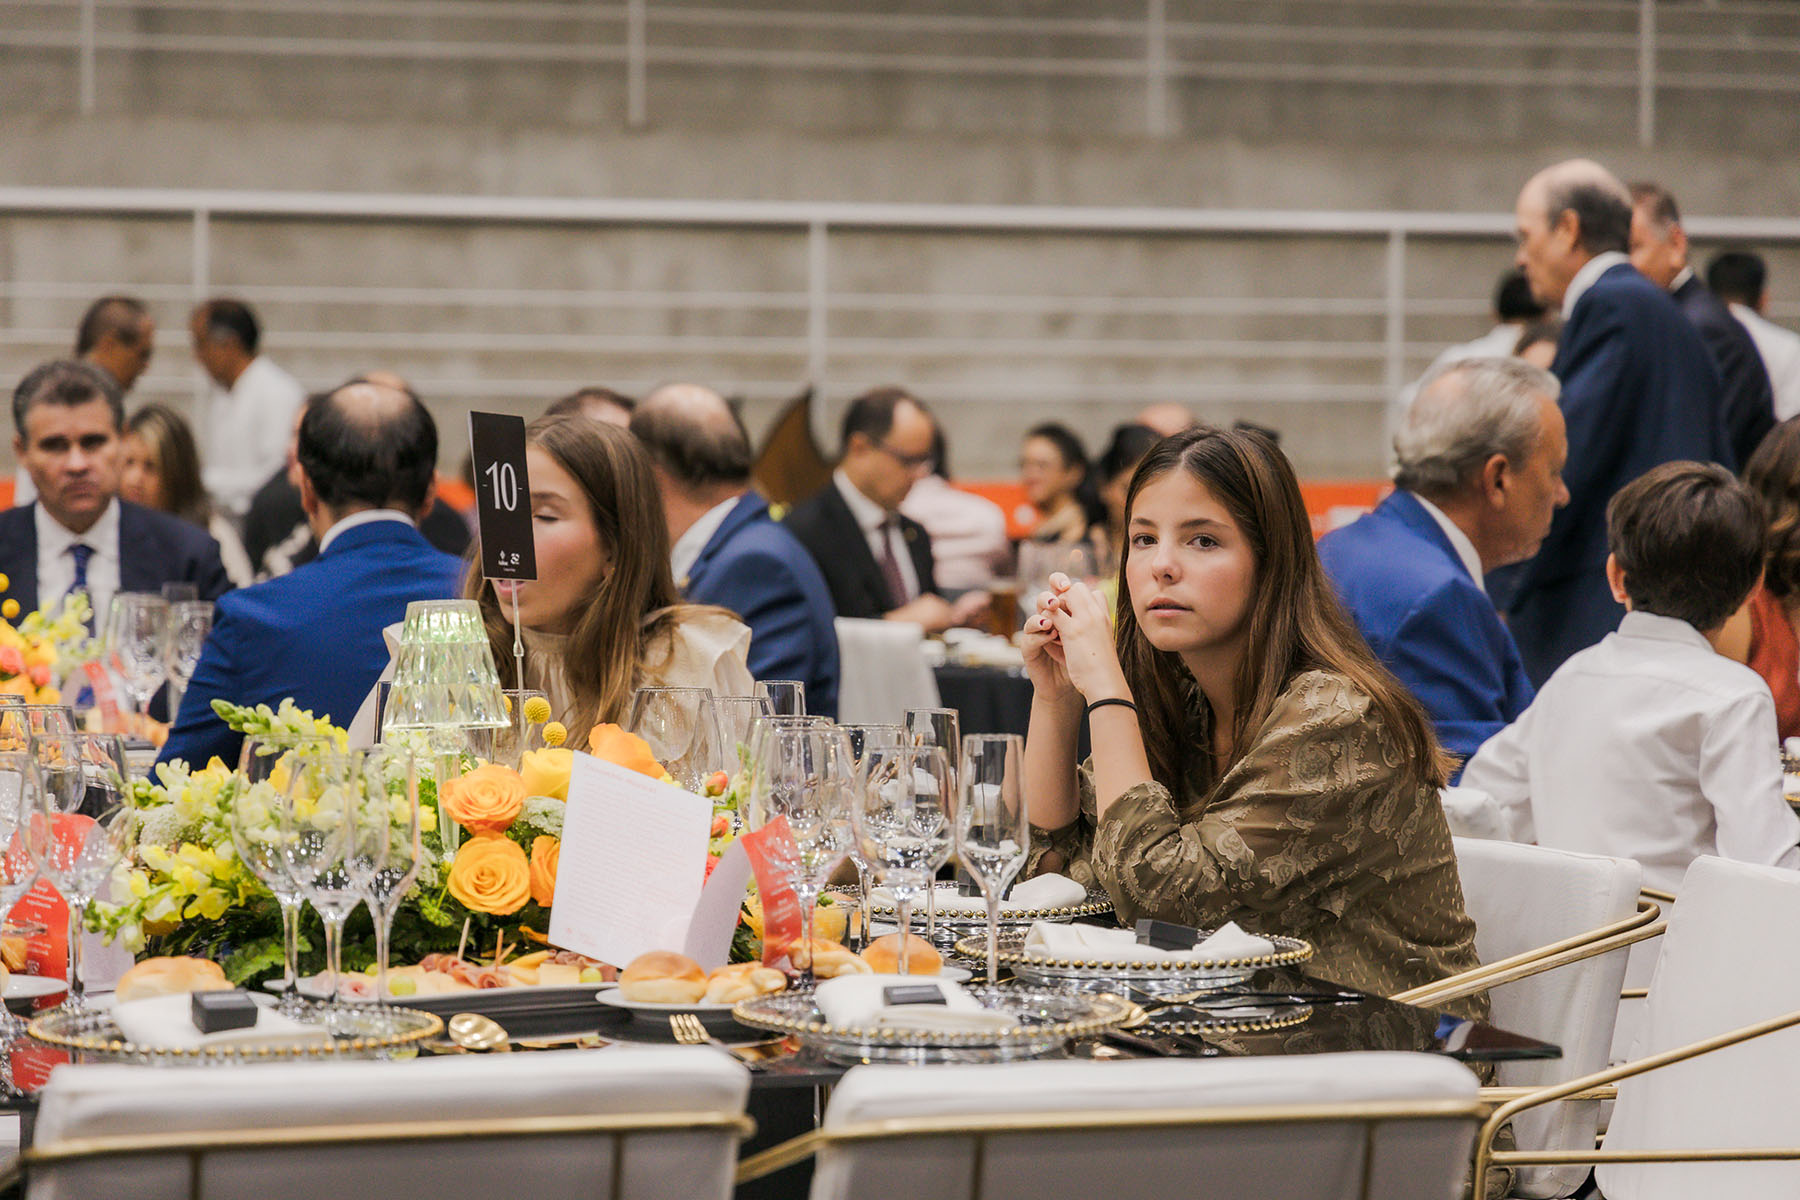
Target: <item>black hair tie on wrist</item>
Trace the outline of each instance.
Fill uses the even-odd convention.
[[[1087,705],[1086,710],[1087,715],[1091,716],[1096,709],[1111,705],[1121,706],[1130,709],[1135,713],[1137,712],[1136,705],[1129,699],[1110,697],[1097,700]]]

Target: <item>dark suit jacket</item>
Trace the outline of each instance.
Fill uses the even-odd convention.
[[[1606,556],[1605,507],[1619,489],[1652,467],[1673,460],[1712,461],[1736,467],[1721,415],[1719,375],[1699,335],[1669,295],[1625,263],[1609,268],[1578,301],[1562,334],[1552,369],[1563,383],[1559,403],[1567,423],[1569,455],[1563,475],[1571,500],[1557,515],[1537,556],[1522,568],[1510,607],[1511,627],[1532,682],[1539,687],[1563,660],[1615,630],[1624,609],[1613,601],[1602,573]]]
[[[345,530],[320,557],[286,575],[232,593],[218,603],[213,626],[159,762],[179,758],[198,768],[215,755],[235,766],[243,741],[212,712],[211,701],[219,697],[235,704],[277,706],[284,697],[341,726],[348,724],[390,658],[381,630],[402,619],[410,601],[452,598],[459,594],[462,562],[432,548],[414,528],[396,521],[379,521]]]
[[[1513,639],[1486,593],[1475,583],[1445,532],[1412,494],[1396,490],[1373,512],[1321,539],[1317,549],[1333,584],[1371,648],[1425,707],[1445,748],[1465,761],[1489,738],[1528,708],[1534,694]]]
[[[216,600],[233,587],[221,564],[218,545],[204,530],[179,518],[121,500],[119,523],[120,591],[157,593],[165,582],[194,583],[201,600]],[[11,580],[7,597],[19,601],[21,615],[61,600],[61,596],[39,597],[37,578],[36,503],[0,511],[0,570]],[[106,614],[96,614],[97,622]]]
[[[1764,362],[1748,331],[1695,275],[1691,277],[1671,294],[1683,312],[1699,331],[1721,377],[1722,392],[1721,407],[1726,432],[1740,469],[1775,423],[1772,386]]]
[[[864,533],[833,482],[792,510],[783,522],[814,558],[829,587],[838,617],[878,619],[894,607],[884,578]],[[902,515],[896,516],[919,581],[921,594],[937,592],[929,536],[920,524]]]
[[[735,611],[753,632],[747,660],[752,674],[759,679],[798,679],[805,683],[808,711],[836,718],[839,669],[832,596],[814,560],[791,532],[772,520],[767,500],[753,491],[745,493],[711,537],[680,584],[690,602],[719,605]]]
[[[264,558],[270,549],[288,539],[306,520],[298,489],[289,483],[284,468],[271,476],[253,497],[245,522],[244,545],[254,569],[261,575],[269,570]],[[462,516],[438,497],[419,525],[419,531],[431,545],[448,554],[461,557],[472,542],[471,531]],[[318,554],[316,541],[310,537],[291,557],[291,564],[296,567],[314,559]]]

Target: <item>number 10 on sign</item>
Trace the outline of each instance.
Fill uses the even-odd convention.
[[[484,577],[497,580],[533,580],[537,578],[526,462],[525,421],[517,416],[472,411],[469,416],[471,452],[476,484],[478,527]]]

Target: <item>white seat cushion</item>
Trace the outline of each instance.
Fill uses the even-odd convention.
[[[908,622],[839,618],[835,622],[840,654],[839,721],[845,724],[901,723],[907,709],[938,707],[940,699],[934,675],[922,656],[923,629]]]

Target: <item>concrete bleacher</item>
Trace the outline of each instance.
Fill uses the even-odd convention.
[[[315,192],[1504,213],[1532,168],[1572,152],[1593,153],[1622,173],[1669,179],[1691,214],[1784,218],[1800,211],[1790,147],[1800,143],[1800,4],[1660,4],[1656,146],[1638,145],[1637,4],[1168,0],[1159,107],[1147,72],[1144,3],[905,4],[647,5],[639,114],[625,57],[628,5],[399,0],[377,5],[227,0],[98,5],[91,114],[84,114],[73,3],[0,1],[0,177],[17,186],[225,188]],[[1025,424],[1066,418],[1093,443],[1146,402],[1179,399],[1212,419],[1246,418],[1279,428],[1303,473],[1328,479],[1378,476],[1384,457],[1379,413],[1390,382],[1385,239],[1377,236],[996,232],[871,227],[830,233],[824,421],[861,385],[904,380],[948,414],[959,474],[1006,475]],[[677,374],[743,392],[754,429],[808,381],[808,245],[804,229],[213,217],[206,284],[247,296],[267,318],[270,352],[314,385],[378,364],[415,379],[452,430],[470,405],[525,411],[584,381],[638,388]],[[187,401],[195,388],[181,320],[195,290],[192,218],[0,213],[0,375],[61,350],[86,299],[122,287],[151,299],[163,329],[157,360],[139,396]],[[1494,234],[1407,240],[1403,373],[1485,327],[1485,297],[1511,246]],[[1779,316],[1799,318],[1800,253],[1770,244]]]

